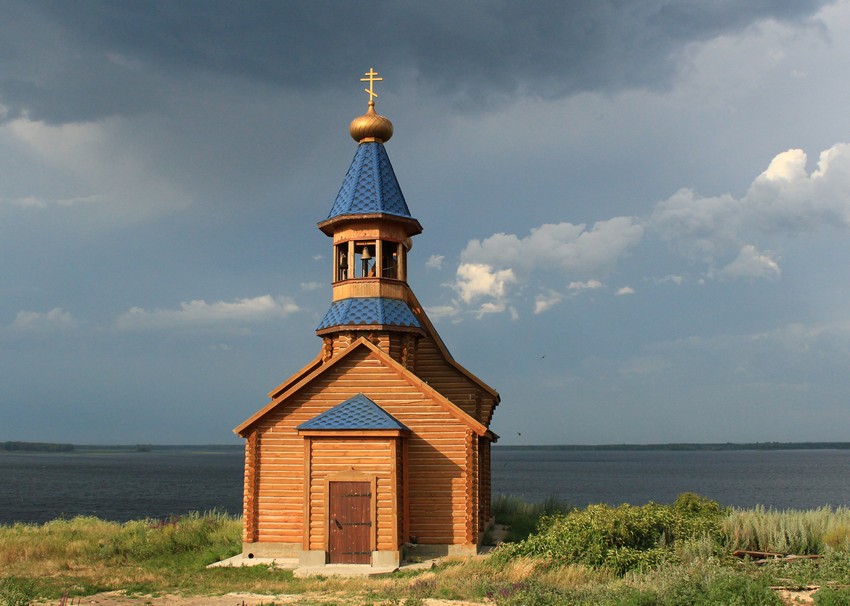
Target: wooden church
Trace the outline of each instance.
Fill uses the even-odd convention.
[[[422,232],[421,224],[411,215],[384,146],[394,132],[391,121],[375,113],[373,85],[378,75],[371,69],[362,80],[369,83],[368,111],[350,122],[350,134],[359,146],[328,216],[317,227],[333,240],[332,303],[315,331],[322,340],[321,351],[312,361],[269,393],[270,403],[233,430],[246,440],[243,557],[297,557],[301,565],[346,564],[397,566],[409,550],[422,555],[475,554],[491,518],[490,446],[498,437],[488,429],[500,395],[453,359],[408,284],[408,259],[412,237]]]

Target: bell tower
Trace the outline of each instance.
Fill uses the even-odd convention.
[[[313,360],[269,392],[270,402],[234,430],[246,440],[243,522],[243,556],[296,558],[302,567],[328,564],[362,564],[392,570],[405,558],[476,554],[491,521],[490,446],[498,437],[489,428],[500,394],[453,359],[407,282],[412,238],[423,231],[418,221],[411,215],[384,146],[394,133],[391,121],[375,112],[377,73],[371,69],[365,75],[368,110],[350,123],[350,135],[359,145],[328,216],[317,225],[332,241],[332,303],[316,329],[324,344]]]
[[[323,356],[327,359],[363,335],[399,360],[403,350],[408,351],[413,336],[424,334],[422,325],[410,305],[417,306],[407,281],[407,256],[412,246],[412,237],[422,232],[421,224],[411,215],[386,151],[384,144],[393,136],[393,126],[390,120],[376,113],[374,83],[383,79],[371,68],[360,81],[369,82],[369,88],[364,90],[369,96],[367,112],[350,122],[349,132],[359,145],[329,215],[317,225],[321,231],[333,239],[332,304],[315,331],[324,339]]]

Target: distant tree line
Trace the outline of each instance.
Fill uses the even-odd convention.
[[[44,443],[36,442],[7,441],[0,443],[0,450],[5,451],[25,451],[48,452],[71,452],[75,449],[73,444]]]

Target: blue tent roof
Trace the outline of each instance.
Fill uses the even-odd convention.
[[[352,397],[297,427],[298,430],[407,430],[409,429],[386,412],[362,393]]]
[[[351,298],[333,302],[330,308],[316,329],[317,331],[334,326],[363,325],[374,325],[399,326],[421,328],[421,324],[407,304],[403,300],[375,297],[366,298]]]
[[[327,220],[342,215],[377,213],[383,213],[412,218],[383,144],[379,142],[366,142],[359,145]]]

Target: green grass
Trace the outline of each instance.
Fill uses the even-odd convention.
[[[88,517],[58,520],[42,525],[0,525],[0,606],[25,606],[35,599],[50,601],[119,589],[138,594],[175,593],[214,596],[238,590],[268,595],[303,594],[303,604],[402,605],[414,606],[432,598],[485,602],[501,606],[546,606],[550,604],[650,606],[718,604],[779,604],[770,586],[829,585],[818,603],[828,606],[848,603],[845,587],[850,585],[850,553],[847,536],[847,510],[826,508],[812,511],[728,510],[698,495],[682,495],[674,504],[612,507],[592,506],[577,511],[553,500],[540,504],[525,504],[508,496],[497,499],[494,507],[499,523],[514,523],[531,534],[515,543],[503,545],[491,558],[447,560],[433,569],[372,579],[354,578],[298,579],[289,572],[262,567],[206,569],[208,563],[236,554],[241,548],[241,520],[214,512],[184,516],[166,521],[144,520],[121,524]],[[820,561],[774,562],[758,567],[728,555],[741,546],[777,551],[781,544],[824,555]]]

